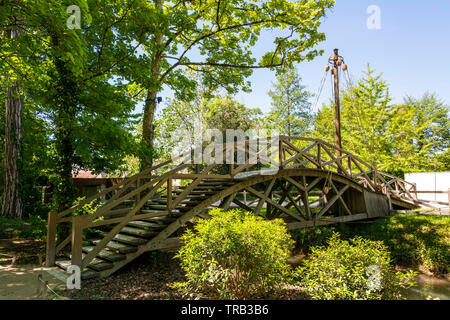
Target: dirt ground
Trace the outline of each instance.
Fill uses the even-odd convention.
[[[48,269],[46,268],[34,265],[24,265],[20,266],[0,266],[0,300],[40,300],[65,299],[65,297],[59,296],[52,292],[61,287],[65,287],[65,283],[52,276],[44,270]],[[39,279],[39,274],[42,277]]]
[[[60,299],[65,297],[59,297],[51,291],[66,285],[65,283],[50,275],[46,270],[52,268],[44,268],[42,264],[44,260],[45,245],[42,241],[28,240],[20,240],[0,239],[0,300]]]

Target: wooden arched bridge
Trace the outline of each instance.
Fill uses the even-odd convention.
[[[224,156],[219,158],[231,160],[232,164],[192,164],[189,160],[198,150],[194,150],[145,170],[113,186],[60,213],[49,213],[47,243],[47,266],[57,265],[65,269],[70,265],[78,265],[83,269],[83,278],[110,275],[146,251],[166,249],[180,246],[179,235],[199,217],[207,217],[208,210],[217,207],[225,209],[235,206],[253,212],[268,219],[281,218],[285,220],[289,229],[361,220],[388,215],[392,208],[416,208],[418,204],[415,185],[389,174],[379,171],[354,155],[321,140],[306,138],[280,136],[280,137],[249,140],[214,147],[211,154]],[[71,232],[66,238],[56,240],[58,231],[64,224],[69,225]],[[81,214],[84,205],[99,206],[95,213],[88,215]],[[257,140],[259,148],[255,147]]]

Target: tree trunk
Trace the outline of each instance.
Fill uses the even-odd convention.
[[[22,161],[21,145],[22,131],[23,94],[21,96],[19,85],[16,80],[13,85],[7,88],[7,95],[5,107],[6,111],[5,124],[5,162],[4,185],[5,187],[3,196],[1,216],[13,218],[22,219],[22,201],[20,193],[19,172]],[[14,30],[10,32],[10,38],[18,37],[18,32]]]
[[[158,90],[154,88],[147,88],[148,90],[147,97],[145,102],[143,120],[143,127],[142,140],[143,144],[149,151],[154,152],[154,134],[155,130],[154,125],[154,119],[157,103],[156,101]],[[160,48],[162,41],[162,33],[156,33],[153,38],[155,51],[151,65],[151,74],[154,79],[159,81],[162,55]],[[141,160],[141,170],[148,168],[153,166],[153,154],[148,155],[147,152]],[[162,0],[155,0],[155,8],[161,10],[162,10]]]
[[[154,117],[156,109],[156,104],[157,106],[156,99],[157,91],[149,91],[145,102],[143,120],[143,130],[142,139],[145,146],[148,150],[153,150],[154,146]],[[141,160],[141,170],[151,167],[153,165],[153,161],[152,156],[145,156]]]
[[[7,90],[5,126],[5,163],[4,184],[5,188],[3,196],[1,216],[20,219],[22,218],[22,201],[19,190],[19,168],[22,162],[21,143],[22,135],[21,128],[21,124],[23,108],[23,97],[20,93],[19,85],[16,80],[13,86],[9,87]]]
[[[71,206],[76,195],[76,190],[73,183],[72,174],[75,153],[74,148],[74,144],[73,131],[76,125],[76,116],[78,108],[78,87],[73,74],[61,57],[57,56],[53,58],[57,72],[56,89],[56,94],[54,98],[55,108],[55,131],[56,165],[55,170],[56,176],[55,187],[55,199],[60,212]],[[58,47],[59,41],[58,36],[52,36],[53,46]]]

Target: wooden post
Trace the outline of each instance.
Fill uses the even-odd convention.
[[[278,149],[279,155],[279,169],[283,169],[283,147],[282,149],[283,142],[281,138],[279,136],[279,142],[278,140],[279,147],[278,145],[279,151]]]
[[[450,187],[448,190],[448,208],[450,214]]]
[[[341,139],[340,116],[340,106],[339,87],[338,64],[339,58],[338,49],[334,49],[334,57],[333,55],[334,63],[334,90],[335,98],[334,96],[335,102],[335,121],[334,119],[335,124],[336,138],[335,136],[337,148],[341,149],[342,148]],[[341,154],[340,150],[337,150],[337,157],[338,159],[341,155]]]
[[[340,108],[339,85],[339,67],[344,63],[343,59],[339,54],[339,49],[334,49],[334,54],[329,58],[329,62],[332,66],[332,74],[334,77],[334,91],[335,113],[334,123],[335,125],[335,137],[336,145],[338,148],[336,156],[337,156],[338,168],[338,173],[342,173],[341,166],[342,162],[340,158],[341,156],[342,143],[341,143]]]
[[[55,262],[56,250],[56,242],[57,220],[57,212],[49,212],[48,215],[47,240],[46,238],[46,266],[48,267],[53,266]]]
[[[82,265],[82,248],[84,220],[84,216],[75,216],[72,220],[72,259],[71,261],[72,265],[76,265],[80,267],[81,269]]]
[[[415,201],[418,201],[417,187],[416,183],[413,183],[414,196],[413,196]]]

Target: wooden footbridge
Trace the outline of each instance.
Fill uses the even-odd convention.
[[[418,206],[415,185],[389,174],[379,171],[354,155],[320,140],[306,138],[281,136],[276,139],[271,138],[259,139],[260,148],[254,153],[253,139],[214,148],[213,154],[221,154],[235,160],[241,155],[244,161],[233,164],[207,164],[195,165],[187,161],[195,151],[191,151],[141,172],[112,187],[107,189],[60,213],[49,213],[47,244],[47,266],[57,265],[65,269],[70,265],[81,266],[83,278],[110,275],[143,253],[149,251],[173,248],[180,245],[179,235],[199,218],[208,218],[208,210],[217,207],[225,209],[235,206],[253,212],[268,219],[281,218],[285,220],[289,229],[323,225],[368,219],[388,215],[392,208],[414,208]],[[80,215],[83,205],[102,204],[92,215]],[[56,240],[58,231],[65,223],[71,232],[66,238]],[[275,164],[270,167],[262,160],[271,158]],[[230,154],[230,146],[235,148]]]

